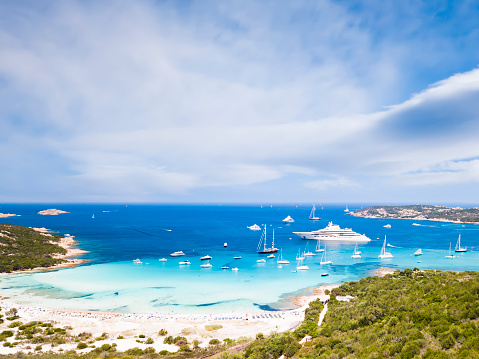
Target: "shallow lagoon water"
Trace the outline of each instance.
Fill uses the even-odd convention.
[[[479,270],[479,241],[479,226],[416,220],[421,226],[413,226],[411,220],[390,220],[358,218],[346,215],[343,207],[322,205],[318,207],[317,213],[323,220],[313,221],[308,220],[311,205],[251,206],[173,205],[57,205],[1,205],[0,212],[23,215],[0,220],[9,223],[34,227],[47,227],[59,233],[75,235],[82,249],[91,251],[84,256],[89,262],[82,266],[54,271],[2,276],[0,282],[3,296],[7,296],[19,303],[51,308],[145,313],[149,312],[182,313],[254,312],[262,309],[277,310],[293,308],[291,297],[306,293],[314,286],[360,279],[371,274],[380,267],[455,270]],[[373,240],[369,244],[361,245],[362,259],[351,259],[354,244],[329,244],[327,248],[328,259],[333,261],[332,265],[320,265],[320,254],[304,260],[311,270],[294,272],[296,265],[295,257],[299,249],[315,249],[316,241],[305,241],[294,235],[292,231],[307,231],[324,228],[329,221],[365,234]],[[263,264],[255,262],[266,255],[257,255],[256,249],[261,233],[245,228],[255,223],[267,225],[269,235],[275,228],[275,246],[283,249],[283,257],[292,263],[279,268],[274,257]],[[455,259],[446,259],[450,241],[454,245],[460,233],[463,245],[471,249],[466,253],[459,253]],[[378,257],[385,234],[388,242],[395,247],[388,247],[394,258],[380,261]],[[46,208],[57,208],[71,212],[57,216],[40,216],[35,213]],[[212,269],[200,268],[200,256],[212,255]],[[184,257],[170,258],[169,254],[178,250],[186,252]],[[280,220],[290,214],[296,222],[286,225]],[[420,247],[425,255],[418,257],[412,255]],[[190,266],[179,266],[179,261],[189,259]],[[141,258],[142,264],[133,264],[135,258]],[[161,257],[167,258],[168,262],[158,262]],[[231,271],[232,267],[239,267],[238,272]],[[330,273],[326,278],[320,275],[325,272]],[[227,264],[231,269],[220,269]],[[383,228],[388,222],[392,228]],[[233,256],[242,256],[238,261]]]

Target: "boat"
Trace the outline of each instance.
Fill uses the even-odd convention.
[[[277,268],[281,269],[282,267],[282,265],[278,265]]]
[[[168,260],[165,258],[160,258],[159,261],[161,262],[165,262]]]
[[[327,227],[323,229],[318,230],[309,232],[292,232],[305,240],[309,239],[313,240],[332,241],[352,242],[361,243],[366,243],[372,241],[364,234],[360,234],[353,231],[352,229],[348,228],[341,229],[339,225],[336,225],[331,222],[329,222]]]
[[[386,228],[391,228],[391,225],[389,224],[387,224],[382,227]]]
[[[309,267],[307,265],[303,265],[303,259],[300,259],[298,262],[298,264],[296,268],[298,270],[309,270]]]
[[[95,218],[93,213],[92,218],[93,220]]]
[[[353,256],[352,254],[351,258],[356,259],[360,259],[361,257],[361,253],[358,249],[357,243],[356,245],[353,253]]]
[[[418,256],[423,255],[423,253],[421,249],[419,248],[416,252],[415,250],[414,256]]]
[[[393,256],[390,252],[386,252],[386,235],[385,237],[381,251],[380,255],[377,257],[382,259],[387,258],[393,258]]]
[[[274,253],[279,251],[279,249],[274,247],[274,230],[273,228],[272,246],[269,248],[265,247],[267,246],[267,242],[266,225],[264,225],[264,230],[261,237],[260,238],[257,249],[257,253],[262,254],[267,254]],[[261,245],[263,245],[262,249]]]
[[[302,255],[300,249],[298,251],[298,256],[297,254],[296,260],[301,260],[305,259],[304,255]]]
[[[328,260],[327,259],[326,254],[326,250],[324,250],[320,263],[322,265],[332,264],[332,261]]]
[[[269,258],[272,259],[270,258],[275,258],[275,255],[273,254],[269,255],[266,257]]]
[[[222,265],[221,269],[229,269],[229,266],[225,266],[227,265],[223,266]]]
[[[350,212],[349,211],[347,204],[346,207],[344,211],[346,213]]]
[[[242,257],[240,256],[235,256],[234,259],[242,259]]]
[[[259,225],[255,224],[251,226],[247,226],[248,229],[256,231],[259,230],[261,230],[261,227]]]
[[[170,254],[170,256],[174,257],[181,256],[185,255],[183,251],[177,251],[175,252]]]
[[[204,260],[208,260],[212,259],[212,257],[208,255],[202,257],[199,259]]]
[[[267,261],[264,259],[259,259],[261,260],[257,260],[257,263],[264,263]]]
[[[449,254],[444,257],[447,258],[451,258],[451,259],[456,257],[456,256],[452,254],[451,249],[451,243],[450,241]]]
[[[282,254],[282,250],[281,248],[280,256],[278,258],[277,263],[280,264],[289,264],[289,261],[285,259],[284,260]]]
[[[324,252],[324,248],[321,248],[320,244],[320,240],[317,240],[317,243],[315,251],[318,252]]]
[[[240,270],[236,267],[232,268],[232,271],[236,271]]]
[[[190,265],[191,263],[187,260],[185,261],[183,261],[179,262],[179,265]]]
[[[204,263],[206,264],[201,264],[200,267],[203,268],[211,268],[212,266],[212,264],[208,263]]]
[[[228,247],[227,246],[227,242],[224,243],[224,248]]]
[[[322,218],[315,216],[315,212],[316,208],[314,204],[313,205],[309,218],[309,220],[319,220]]]
[[[459,234],[458,240],[455,247],[455,252],[467,252],[467,247],[461,247],[460,238],[461,240],[461,234]]]
[[[413,226],[421,226],[421,224],[416,223],[412,223]]]
[[[290,216],[288,215],[287,217],[283,219],[283,222],[286,223],[293,223],[294,221],[294,219]]]
[[[314,253],[310,251],[309,251],[308,247],[308,243],[305,250],[306,251],[302,254],[306,257],[307,256],[314,256],[317,254],[315,253]]]
[[[322,277],[329,276],[329,273],[325,273],[327,272],[321,274]]]
[[[141,260],[137,258],[138,259],[133,260],[133,263],[136,264],[142,264]]]

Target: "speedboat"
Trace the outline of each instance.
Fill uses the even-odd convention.
[[[221,269],[229,269],[229,266],[222,266]]]
[[[290,216],[288,215],[287,217],[283,219],[283,222],[286,223],[293,223],[294,221],[294,219]]]
[[[224,245],[225,249],[227,246],[227,242],[225,242]]]
[[[160,258],[159,261],[161,262],[165,262],[168,260],[165,258]]]
[[[267,261],[264,259],[259,259],[261,260],[257,260],[257,263],[264,263]]]
[[[235,256],[234,259],[242,259],[242,257],[240,256]]]
[[[261,227],[259,225],[255,224],[251,226],[247,226],[248,229],[258,231],[256,230],[261,230]]]
[[[169,255],[173,257],[179,256],[181,256],[185,255],[183,251],[177,251],[171,254]]]
[[[322,273],[321,275],[322,277],[329,276],[329,273]]]
[[[179,262],[179,265],[190,265],[191,263],[187,260],[185,261],[183,261]]]
[[[386,228],[391,228],[391,225],[389,224],[387,224],[382,227]]]
[[[269,255],[268,254],[267,258],[275,258],[275,255],[273,254]]]
[[[199,259],[204,260],[208,260],[212,259],[212,257],[208,255],[202,257]]]
[[[232,268],[232,271],[236,271],[240,270],[236,267]]]
[[[205,268],[211,268],[212,266],[212,264],[208,263],[204,263],[206,264],[201,264],[200,267]]]
[[[338,241],[347,242],[366,243],[372,241],[364,234],[360,234],[356,232],[349,228],[342,229],[339,225],[336,225],[329,221],[327,228],[322,229],[309,232],[292,232],[297,235],[303,239],[311,239],[325,241]]]
[[[138,259],[133,260],[133,263],[136,264],[142,264],[141,260],[137,258]]]

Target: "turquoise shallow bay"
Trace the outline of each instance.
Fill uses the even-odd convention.
[[[411,220],[396,220],[364,219],[345,215],[343,207],[317,204],[320,221],[308,221],[311,205],[236,206],[190,205],[53,205],[1,205],[0,212],[22,215],[0,220],[9,223],[34,227],[47,227],[59,233],[75,235],[81,248],[90,251],[84,256],[89,263],[78,267],[54,271],[2,276],[0,280],[2,294],[19,303],[51,308],[145,313],[149,312],[180,313],[250,312],[262,309],[292,309],[291,296],[307,293],[314,286],[360,279],[381,267],[453,270],[479,270],[479,226],[423,221],[420,226],[412,226]],[[354,244],[328,246],[328,256],[334,263],[330,266],[320,266],[320,255],[306,259],[309,271],[293,273],[296,253],[309,243],[309,249],[314,250],[315,242],[302,240],[291,232],[313,230],[326,227],[328,220],[366,235],[373,240],[360,248],[363,254],[361,260],[353,260],[351,256]],[[275,228],[275,245],[283,249],[283,256],[292,262],[279,269],[274,258],[263,264],[257,264],[257,259],[264,258],[255,252],[261,233],[245,228],[255,223],[267,224],[269,229]],[[454,247],[458,234],[462,234],[462,244],[470,248],[469,252],[460,254],[454,259],[445,259],[451,241]],[[389,248],[395,258],[379,261],[378,256],[385,234],[393,247]],[[71,212],[57,216],[40,216],[35,213],[46,208],[56,208]],[[212,269],[200,268],[200,256],[212,255]],[[185,251],[186,257],[174,258],[168,255],[177,250]],[[280,220],[290,214],[296,222],[286,225]],[[416,248],[421,248],[424,254],[421,258],[412,256]],[[179,266],[178,261],[187,259],[192,263],[185,268]],[[238,272],[220,269],[223,265],[240,268]],[[140,258],[143,264],[133,264],[135,258]],[[161,257],[167,258],[168,262],[158,262]],[[390,229],[382,227],[388,223],[392,225]],[[329,277],[320,277],[325,272],[329,273]],[[240,260],[232,259],[239,254]]]

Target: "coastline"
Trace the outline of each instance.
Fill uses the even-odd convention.
[[[369,215],[364,215],[354,214],[354,212],[351,212],[347,214],[355,217],[371,219],[385,219],[389,220],[400,219],[410,220],[423,221],[431,221],[447,223],[464,224],[470,224],[479,225],[479,222],[456,221],[447,219],[429,218],[421,217],[421,216],[413,218],[407,217],[388,217]]]
[[[156,351],[166,350],[173,352],[179,350],[177,346],[163,343],[163,337],[157,335],[160,329],[168,330],[168,335],[177,336],[185,336],[191,344],[195,339],[201,343],[199,347],[208,347],[210,339],[235,339],[254,338],[258,332],[266,335],[292,330],[301,324],[304,319],[305,311],[311,301],[318,299],[325,300],[329,298],[324,291],[340,286],[337,284],[314,287],[314,294],[293,297],[292,302],[299,308],[289,310],[277,311],[262,311],[258,313],[186,314],[140,314],[48,309],[33,306],[19,305],[10,298],[1,298],[0,306],[6,309],[17,308],[19,316],[26,322],[35,321],[49,322],[61,327],[72,327],[71,334],[76,335],[83,332],[92,333],[93,338],[100,336],[104,333],[108,334],[107,339],[95,342],[95,346],[116,343],[118,351],[124,351],[130,348],[137,347],[144,349],[149,346],[154,347]],[[75,349],[77,344],[73,342],[53,346],[45,344],[41,351],[62,352]],[[0,354],[11,354],[20,351],[27,353],[34,351],[26,344],[19,344],[16,348],[0,347]],[[149,345],[137,342],[137,338],[141,334],[153,339],[154,343]],[[6,330],[8,323],[0,324],[0,330]],[[219,329],[211,330],[206,328],[211,325],[215,325]],[[79,353],[89,352],[92,348],[82,349]],[[117,339],[120,335],[125,339]]]

